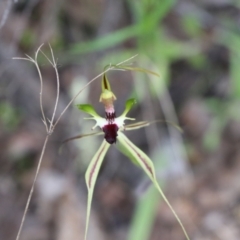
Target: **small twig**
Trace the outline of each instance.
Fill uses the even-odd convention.
[[[44,124],[46,128],[46,131],[49,132],[49,128],[47,124],[45,114],[43,108],[42,94],[43,92],[43,81],[41,72],[39,66],[37,62],[38,54],[41,49],[41,47],[45,44],[41,44],[39,48],[37,50],[35,54],[35,60],[33,62],[35,65],[37,69],[39,75],[40,83],[40,107],[43,119]]]
[[[39,92],[40,98],[40,107],[42,116],[42,120],[45,126],[46,130],[46,132],[49,132],[50,129],[49,128],[46,119],[45,114],[43,108],[43,102],[42,98],[43,88],[43,80],[41,72],[38,64],[37,61],[38,56],[39,52],[44,44],[41,44],[37,50],[35,54],[35,58],[34,59],[28,55],[26,53],[27,58],[14,57],[13,59],[18,60],[23,60],[32,62],[36,66],[39,77],[40,83],[40,94]],[[50,62],[51,64],[51,61]]]
[[[50,44],[49,43],[50,52],[51,50],[52,61],[48,58],[46,54],[41,50],[41,52],[46,58],[52,66],[54,68],[56,77],[57,85],[57,92],[56,99],[53,112],[51,120],[48,122],[50,122],[49,131],[52,132],[53,130],[53,122],[55,117],[58,104],[59,101],[60,87],[59,74],[57,68],[57,64],[54,57],[53,51]]]

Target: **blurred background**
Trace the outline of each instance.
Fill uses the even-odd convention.
[[[115,71],[107,73],[113,90],[117,97],[116,106],[117,115],[121,114],[126,100],[131,97],[137,98],[137,104],[128,115],[140,121],[161,119],[173,122],[183,128],[183,134],[170,125],[159,123],[146,128],[125,133],[133,142],[151,157],[154,162],[158,179],[167,197],[179,216],[192,240],[240,240],[240,113],[240,3],[235,0],[114,0],[0,0],[0,211],[0,239],[15,240],[46,134],[41,118],[39,103],[40,82],[35,65],[29,62],[11,59],[17,57],[34,56],[38,47],[45,42],[42,51],[50,57],[49,42],[57,59],[60,78],[60,102],[56,113],[57,117],[75,94],[89,81],[103,70],[105,64],[121,62],[134,55],[139,54],[129,63],[160,73],[160,78],[142,73]],[[63,140],[69,137],[90,132],[94,122],[84,120],[85,114],[78,111],[75,105],[81,103],[89,103],[95,106],[99,114],[105,114],[100,102],[100,78],[81,94],[62,117],[47,146],[39,176],[21,236],[21,240],[82,240],[84,235],[87,192],[84,177],[85,170],[102,140],[102,136],[86,138],[67,143],[60,153],[59,148]],[[108,240],[184,240],[184,235],[174,216],[139,168],[134,165],[113,146],[108,153],[100,172],[94,193],[88,239]],[[43,106],[46,114],[50,119],[56,96],[56,78],[54,69],[40,52],[38,60],[44,81]]]

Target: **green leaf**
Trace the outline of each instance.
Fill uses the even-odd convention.
[[[147,175],[151,180],[154,185],[159,192],[163,199],[166,203],[172,212],[176,219],[180,225],[185,235],[187,240],[190,240],[186,231],[180,219],[175,211],[167,199],[165,195],[159,185],[156,178],[155,173],[155,169],[153,164],[149,157],[141,150],[136,146],[121,132],[119,132],[118,135],[118,139],[120,143],[126,146],[128,150],[138,163]]]
[[[104,36],[91,41],[82,42],[72,45],[69,51],[69,53],[74,55],[79,54],[84,54],[92,52],[97,51],[103,50],[121,43],[132,37],[138,36],[144,33],[142,31],[141,25],[137,24],[135,25],[129,26],[113,32]]]
[[[89,222],[90,215],[91,205],[93,194],[94,189],[97,177],[102,163],[108,149],[109,149],[110,146],[111,145],[104,140],[103,141],[100,147],[97,152],[96,152],[89,165],[85,175],[85,179],[88,191],[87,211],[86,221],[85,236],[85,240],[87,239],[87,234]]]
[[[80,104],[76,105],[78,108],[80,110],[89,114],[94,117],[100,117],[96,112],[93,106],[89,104]]]

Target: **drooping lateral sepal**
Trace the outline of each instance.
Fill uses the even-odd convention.
[[[131,156],[131,159],[134,158],[134,162],[137,162],[143,170],[151,180],[154,185],[159,192],[162,197],[172,212],[176,219],[180,225],[187,239],[188,240],[190,240],[186,231],[180,219],[175,211],[167,199],[161,188],[158,183],[155,174],[155,169],[153,164],[150,158],[140,149],[135,145],[121,132],[119,132],[118,137],[119,142],[123,145],[124,145],[128,152]]]
[[[94,189],[97,177],[104,158],[110,146],[104,139],[100,147],[93,157],[88,167],[85,175],[85,179],[88,191],[87,210],[86,222],[85,235],[85,240],[87,239],[87,234],[89,222],[90,215],[91,205],[93,194]]]
[[[139,163],[136,161],[135,156],[133,156],[131,151],[129,151],[129,147],[127,143],[125,141],[121,141],[121,135],[118,142],[117,140],[117,142],[116,146],[119,151],[129,159],[131,160],[133,164],[138,165],[136,166],[140,167]]]

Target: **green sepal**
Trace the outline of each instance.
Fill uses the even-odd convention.
[[[118,135],[118,140],[121,144],[125,146],[129,152],[135,159],[146,174],[150,179],[170,209],[181,227],[185,236],[187,240],[191,240],[190,239],[180,219],[170,203],[160,187],[156,178],[154,165],[153,164],[150,158],[140,149],[135,145],[121,132],[119,132]]]
[[[89,104],[80,104],[76,105],[78,108],[80,110],[89,114],[94,117],[100,117],[96,112],[93,106]]]

